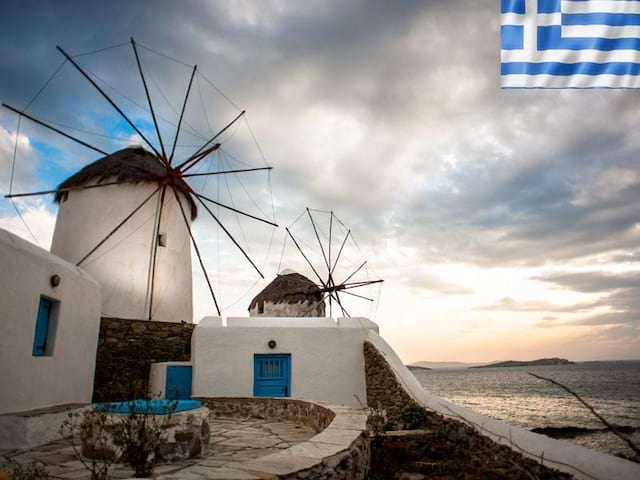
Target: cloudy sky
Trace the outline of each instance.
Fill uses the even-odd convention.
[[[384,287],[367,292],[379,302],[352,300],[353,314],[370,315],[405,361],[434,360],[482,361],[560,356],[576,360],[639,358],[640,338],[640,93],[629,91],[499,91],[498,2],[492,0],[370,1],[98,2],[32,2],[8,0],[0,18],[0,100],[23,108],[64,60],[55,47],[60,45],[74,55],[128,42],[133,35],[140,44],[199,68],[197,97],[194,89],[187,111],[190,132],[181,134],[177,156],[202,142],[198,132],[216,131],[237,114],[236,105],[248,115],[228,139],[228,153],[254,167],[263,162],[248,130],[249,124],[272,170],[271,183],[276,218],[281,227],[291,224],[305,207],[334,212],[354,233],[345,269],[367,258],[370,278],[384,277]],[[100,148],[116,149],[140,141],[68,62],[29,108],[30,113],[55,122]],[[26,121],[21,124],[13,186],[15,192],[51,187],[97,156]],[[227,315],[244,315],[250,298],[265,284],[215,227],[200,221],[196,229]],[[131,101],[146,102],[129,44],[76,57],[151,137],[149,115]],[[189,68],[143,47],[143,63],[157,82],[152,91],[163,119],[163,135],[170,139],[189,76]],[[284,242],[284,232],[228,218],[270,281],[279,267],[298,265],[299,254]],[[272,217],[268,177],[262,173],[204,187],[254,213]],[[56,206],[47,198],[15,202],[40,245],[48,247],[55,222]],[[0,111],[0,190],[9,191],[17,124],[16,115]],[[9,203],[1,200],[0,226],[33,240]],[[213,313],[201,275],[194,265],[196,317]],[[310,233],[302,218],[295,226],[301,238]],[[204,78],[223,91],[234,103],[228,103]],[[317,213],[319,223],[327,227],[326,214]]]

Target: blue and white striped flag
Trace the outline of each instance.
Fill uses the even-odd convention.
[[[640,0],[501,0],[501,88],[640,88]]]

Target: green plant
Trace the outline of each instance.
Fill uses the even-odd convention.
[[[405,430],[413,430],[423,428],[427,422],[428,418],[427,411],[415,401],[410,401],[399,411],[399,416]]]
[[[165,414],[160,416],[150,414],[151,400],[147,398],[141,401],[129,403],[129,412],[120,419],[113,432],[114,443],[122,448],[122,462],[134,468],[136,478],[146,478],[151,476],[158,459],[158,451],[164,439],[164,427],[177,406],[177,402],[170,402],[164,406]]]
[[[34,460],[27,463],[20,463],[11,458],[5,456],[7,464],[11,471],[10,476],[10,480],[50,480],[53,478],[49,473],[46,467],[46,465],[41,462]]]
[[[92,480],[109,480],[109,471],[114,462],[121,462],[133,468],[137,478],[150,477],[158,460],[159,448],[164,440],[166,425],[177,406],[177,401],[169,402],[163,406],[164,415],[156,415],[151,407],[152,397],[149,393],[146,382],[140,381],[131,376],[120,376],[109,387],[111,392],[116,392],[119,398],[132,398],[137,400],[128,402],[128,409],[122,414],[113,414],[109,412],[111,404],[103,403],[79,412],[71,413],[60,429],[60,433],[71,445],[79,461],[90,471]],[[81,446],[76,442],[79,438]]]
[[[109,476],[109,469],[119,455],[118,451],[114,449],[109,439],[109,433],[112,427],[107,411],[92,407],[79,412],[75,411],[68,414],[68,418],[63,422],[59,430],[60,435],[71,445],[77,458],[90,473],[92,480],[107,480]],[[80,446],[76,441],[80,440]]]

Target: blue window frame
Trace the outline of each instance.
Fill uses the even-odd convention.
[[[39,304],[36,321],[32,356],[47,356],[47,343],[50,336],[51,316],[54,302],[51,300],[41,296]]]

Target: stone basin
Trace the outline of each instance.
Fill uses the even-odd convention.
[[[162,433],[162,438],[157,454],[157,462],[173,462],[202,457],[208,452],[210,432],[209,419],[209,409],[202,406],[201,401],[187,400],[172,402],[161,400],[135,400],[131,401],[96,405],[96,412],[107,412],[104,429],[97,428],[94,423],[85,419],[81,426],[82,455],[91,459],[103,459],[107,458],[119,463],[124,461],[123,446],[117,442],[117,434],[122,428],[123,423],[133,416],[146,415],[148,424],[159,428]]]

